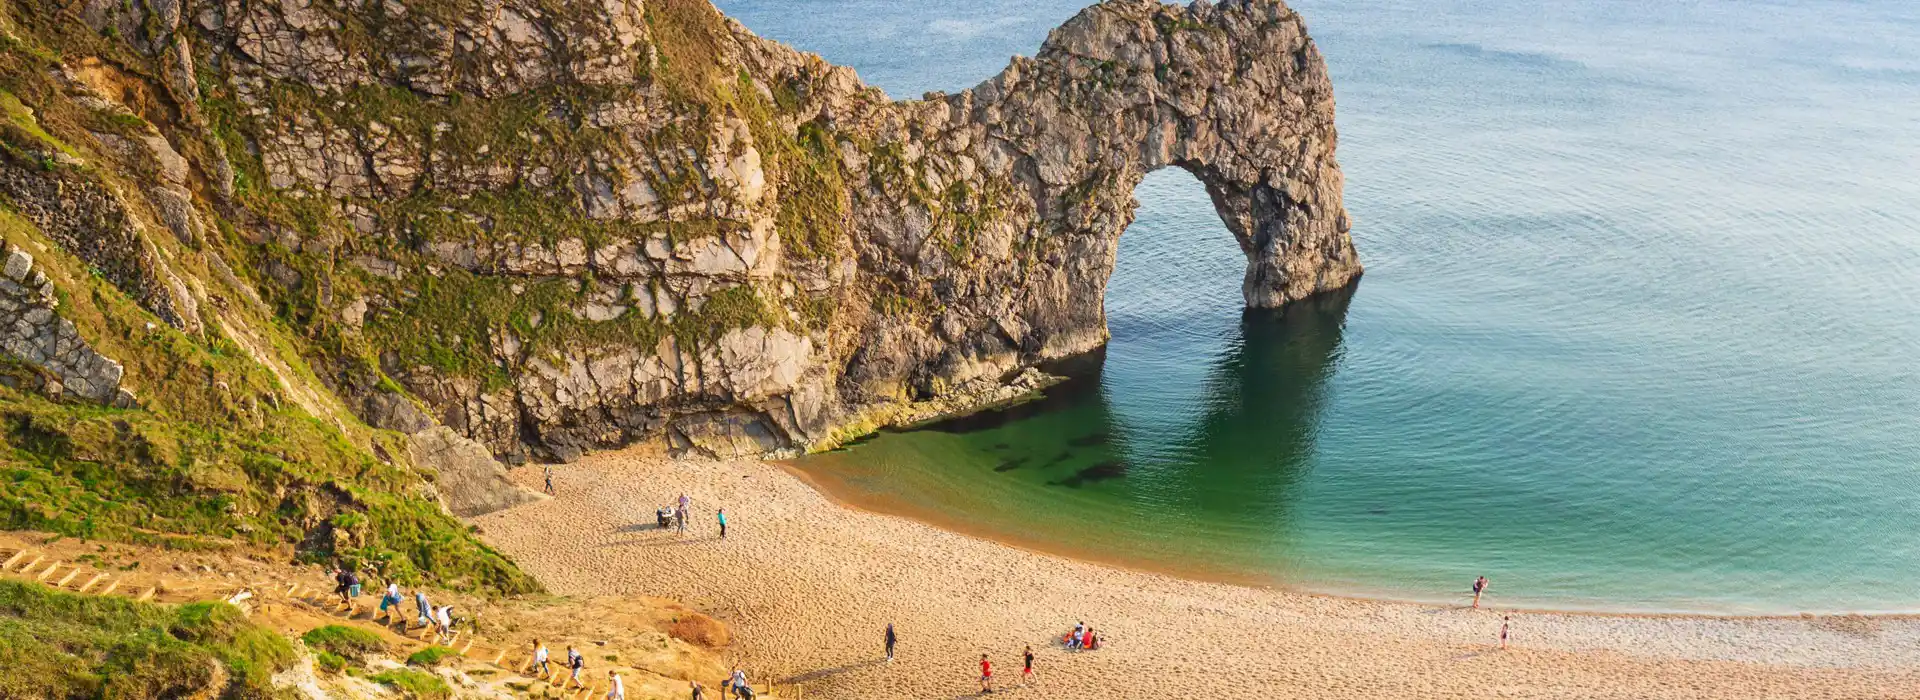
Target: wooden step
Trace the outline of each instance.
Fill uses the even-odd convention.
[[[11,556],[2,564],[0,564],[0,571],[9,570],[17,563],[27,557],[32,551],[23,549],[18,551]]]
[[[82,570],[76,567],[58,581],[58,582],[52,585],[57,588],[64,587],[79,575]]]
[[[99,572],[89,579],[76,590],[81,593],[85,593],[103,579],[107,578],[110,575],[104,572]]]
[[[36,582],[43,582],[55,571],[59,569],[61,562],[56,561],[41,571],[35,578]]]

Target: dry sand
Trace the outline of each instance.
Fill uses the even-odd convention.
[[[835,504],[777,466],[755,461],[674,461],[632,451],[598,454],[555,470],[559,497],[478,518],[485,539],[511,555],[557,594],[646,594],[678,599],[733,625],[733,655],[757,685],[802,683],[812,698],[955,698],[975,695],[979,654],[990,654],[1001,695],[1038,698],[1903,698],[1920,697],[1920,620],[1904,618],[1739,618],[1513,613],[1512,649],[1496,648],[1502,610],[1355,600],[1180,579],[1040,554]],[[654,529],[654,510],[684,491],[694,500],[689,535]],[[1099,629],[1108,647],[1096,652],[1067,652],[1056,641],[1078,619]],[[1038,657],[1035,687],[1017,690],[1022,646],[1032,645]],[[895,663],[880,663],[882,628],[896,623],[901,640]],[[730,537],[718,540],[714,508],[728,511]],[[539,469],[521,469],[515,477],[534,482]]]

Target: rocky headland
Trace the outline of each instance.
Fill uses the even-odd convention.
[[[97,270],[157,319],[188,333],[219,333],[205,323],[220,294],[197,276],[214,276],[270,309],[321,386],[370,427],[413,434],[441,424],[509,461],[574,459],[586,450],[662,438],[680,451],[721,456],[803,450],[904,419],[1010,398],[1023,368],[1097,347],[1107,338],[1101,304],[1118,237],[1133,217],[1132,189],[1148,171],[1179,166],[1200,178],[1249,259],[1243,290],[1248,305],[1267,308],[1346,285],[1360,273],[1342,203],[1331,85],[1299,15],[1273,0],[1175,6],[1137,0],[1096,4],[1053,32],[1040,51],[968,91],[894,102],[844,68],[756,36],[700,0],[413,2],[93,2],[77,13],[97,46],[38,64],[51,99],[90,116],[74,146],[22,139],[0,185],[21,215]],[[40,18],[20,16],[10,33],[33,35]]]

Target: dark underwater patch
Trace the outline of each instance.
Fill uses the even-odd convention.
[[[1104,433],[1096,433],[1072,439],[1067,443],[1071,446],[1076,447],[1090,447],[1108,443],[1108,435]]]
[[[1118,460],[1110,460],[1087,467],[1060,481],[1050,482],[1051,485],[1079,488],[1087,484],[1105,481],[1123,477],[1127,470],[1126,464]]]

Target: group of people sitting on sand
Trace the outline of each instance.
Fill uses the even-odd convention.
[[[1062,640],[1067,649],[1074,650],[1098,650],[1101,644],[1098,634],[1082,620]]]

